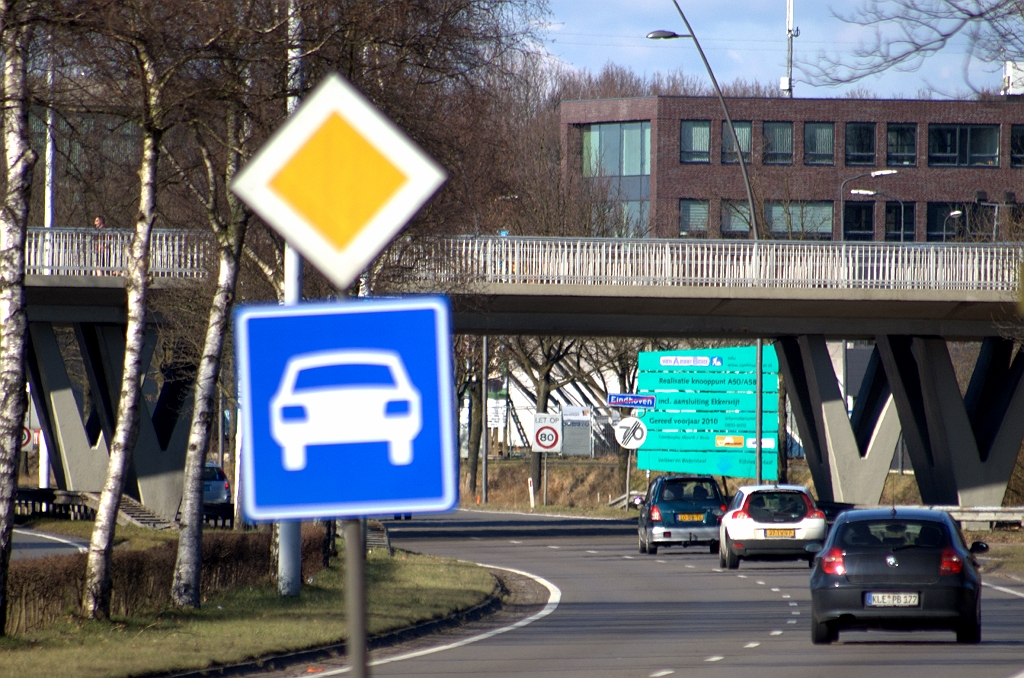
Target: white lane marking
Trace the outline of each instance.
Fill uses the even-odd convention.
[[[705,662],[716,662],[721,660],[724,659],[724,656],[712,656],[705,659]]]
[[[28,536],[32,536],[57,542],[74,547],[78,550],[79,553],[88,553],[88,547],[64,538],[36,531],[19,528],[15,528],[12,530],[16,533]]]
[[[759,585],[765,585],[765,582],[763,581],[757,581],[755,582]]]
[[[798,605],[799,604],[795,602],[791,602],[790,601],[789,606],[793,607],[797,607]]]
[[[624,555],[626,556],[622,556],[626,559],[633,559],[633,556],[628,555]]]
[[[1008,678],[1024,678],[1024,671],[1021,672],[1013,675]]]
[[[774,630],[770,632],[771,637],[772,636],[778,636],[783,634],[783,630]]]
[[[747,575],[735,575],[739,578],[743,579],[747,579],[748,578]]]
[[[573,519],[599,521],[615,521],[622,520],[622,518],[596,517],[594,516],[572,515],[545,513],[535,513],[516,511],[504,511],[492,510],[470,509],[461,508],[456,511],[476,513],[508,515],[525,516],[533,518],[548,518]]]
[[[787,623],[790,624],[795,624],[798,622],[795,620],[788,620]]]
[[[750,642],[744,645],[745,650],[746,649],[754,648],[758,647],[762,643],[758,642]]]
[[[668,669],[657,671],[651,674],[650,673],[650,678],[661,678],[665,676],[673,674],[676,671]]]
[[[483,567],[502,570],[528,577],[547,588],[549,592],[549,600],[542,609],[533,615],[507,626],[492,630],[458,641],[444,645],[372,661],[368,665],[376,666],[420,657],[464,646],[502,634],[528,625],[551,614],[558,607],[561,596],[561,590],[552,583],[542,577],[523,571],[512,568],[475,563]],[[325,677],[344,674],[351,671],[351,667],[348,666],[318,674]]]
[[[1024,593],[1019,591],[995,585],[989,583],[983,582],[981,585],[1005,593],[1019,597],[1024,598]],[[1018,675],[1024,678],[1024,673]],[[1015,676],[1011,678],[1018,678],[1018,676]]]
[[[695,569],[695,566],[691,565],[687,564],[689,565],[685,565],[686,568],[691,569]]]
[[[800,611],[793,610],[792,612],[791,610],[791,615],[795,616],[799,616],[801,614]]]
[[[778,588],[771,588],[770,590],[773,592],[780,592],[780,589]]]
[[[482,539],[479,537],[470,537],[471,540],[475,540],[478,541]]]
[[[656,560],[657,563],[661,563],[663,564],[667,563],[667,561],[660,559]]]
[[[548,548],[551,549],[560,549],[560,546],[554,545],[548,545]]]
[[[589,550],[587,550],[586,553],[591,554],[599,554],[599,551]]]
[[[784,599],[790,599],[792,595],[788,594],[783,594],[781,597]]]
[[[723,571],[722,569],[718,568],[713,568],[712,571],[718,573],[722,573]]]

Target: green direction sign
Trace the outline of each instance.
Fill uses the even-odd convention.
[[[693,372],[674,371],[670,372],[639,372],[638,377],[638,392],[667,391],[730,392],[753,392],[756,388],[756,375],[752,373],[704,372]],[[778,392],[778,375],[765,372],[761,381],[764,394]]]
[[[709,372],[756,372],[756,355],[753,347],[734,347],[716,349],[655,352],[641,352],[638,357],[638,369],[642,372],[669,371],[679,370]],[[777,356],[773,346],[763,348],[762,359],[762,371],[776,373],[779,371]]]
[[[748,478],[756,478],[754,453],[738,454],[722,452],[685,452],[666,450],[648,450],[642,447],[638,452],[638,467],[642,469],[655,469],[660,471],[719,475]],[[775,481],[778,477],[777,454],[764,454],[762,461],[762,478],[766,481]]]
[[[649,431],[663,430],[686,431],[748,431],[753,417],[751,412],[666,412],[658,411],[646,411],[638,416]],[[778,430],[778,412],[762,412],[762,431]]]
[[[756,393],[730,393],[662,392],[657,394],[657,412],[712,412],[735,411],[747,412],[752,416],[756,408]],[[777,393],[765,393],[762,405],[764,412],[777,412],[779,399]]]

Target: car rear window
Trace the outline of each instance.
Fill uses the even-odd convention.
[[[843,525],[837,535],[836,544],[843,547],[890,549],[896,547],[911,547],[938,548],[946,546],[948,542],[948,531],[942,523],[931,521],[921,521],[890,519],[851,522]]]
[[[226,477],[221,469],[216,467],[203,467],[203,481],[218,481],[225,480]]]
[[[345,364],[341,365],[330,365],[302,370],[297,374],[294,390],[299,391],[344,386],[391,386],[395,384],[390,368],[386,365],[358,364]]]
[[[674,479],[663,482],[659,500],[664,501],[689,501],[718,500],[717,488],[714,482],[703,480]]]
[[[780,520],[797,521],[807,514],[808,506],[803,493],[792,491],[766,491],[752,493],[747,504],[747,511],[754,520],[760,522],[776,522]]]

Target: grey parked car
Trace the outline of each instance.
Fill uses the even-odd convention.
[[[220,467],[211,462],[206,465],[203,470],[203,479],[204,489],[203,500],[204,504],[222,504],[231,502],[231,496],[230,483],[223,471]]]

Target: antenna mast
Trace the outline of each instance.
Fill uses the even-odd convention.
[[[800,36],[799,28],[794,27],[794,0],[787,0],[787,67],[786,76],[782,78],[780,83],[781,89],[789,98],[793,98],[793,81],[792,77],[793,61],[793,39]]]

